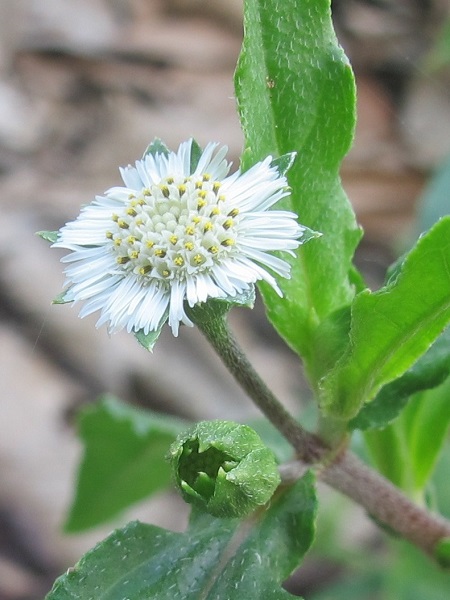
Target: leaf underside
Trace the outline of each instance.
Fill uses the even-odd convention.
[[[65,526],[66,531],[75,532],[96,526],[112,518],[132,504],[152,494],[169,486],[171,482],[171,472],[166,456],[169,447],[181,430],[186,427],[186,423],[131,407],[110,396],[104,396],[101,401],[85,409],[79,416],[79,432],[84,444],[84,455],[79,469],[76,495]]]

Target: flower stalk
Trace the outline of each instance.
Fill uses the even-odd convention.
[[[213,316],[210,311],[206,313],[198,306],[192,312],[192,317],[196,324],[216,351],[230,372],[258,407],[269,420],[295,448],[297,456],[306,463],[311,464],[321,460],[328,450],[317,437],[303,428],[284,407],[260,377],[251,364],[235,339],[228,326],[225,315]],[[201,318],[206,314],[210,318]]]

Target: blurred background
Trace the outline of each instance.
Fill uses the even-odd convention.
[[[120,183],[118,167],[135,161],[155,135],[172,148],[192,135],[202,144],[215,140],[227,145],[236,166],[243,142],[234,104],[232,78],[242,38],[242,0],[0,0],[0,342],[0,600],[37,600],[43,597],[56,577],[113,528],[134,517],[182,530],[187,516],[178,497],[168,494],[144,503],[109,526],[75,537],[60,533],[71,499],[81,447],[75,436],[74,415],[79,408],[107,391],[131,402],[193,419],[225,417],[241,420],[256,414],[195,330],[185,328],[176,342],[166,330],[151,357],[127,334],[108,335],[105,329],[95,330],[95,317],[80,320],[70,306],[51,306],[50,301],[60,292],[63,278],[58,252],[34,235],[37,230],[55,230],[78,214],[80,205],[91,201],[94,195]],[[342,180],[366,234],[356,259],[372,287],[380,286],[387,266],[420,230],[417,220],[425,188],[450,151],[450,69],[446,64],[443,28],[450,17],[449,0],[333,0],[333,12],[338,35],[353,64],[357,79],[359,118],[355,144],[343,165]],[[255,365],[287,405],[295,408],[298,397],[307,395],[296,360],[273,333],[259,304],[253,312],[235,310],[231,321]],[[355,557],[360,549],[383,554],[380,533],[360,512],[324,491],[328,504],[351,516],[352,531],[338,532]],[[342,577],[342,567],[332,558],[312,557],[292,582],[291,589],[310,597]],[[361,593],[354,598],[384,598]]]

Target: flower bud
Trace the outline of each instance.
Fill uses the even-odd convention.
[[[186,502],[197,505],[216,517],[243,517],[269,500],[280,482],[279,475],[273,452],[265,446],[256,432],[249,427],[232,422],[215,420],[217,421],[201,422],[179,435],[171,447],[169,455],[174,471],[177,486]]]

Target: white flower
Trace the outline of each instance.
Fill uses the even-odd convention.
[[[281,251],[293,253],[307,229],[298,224],[295,213],[269,209],[282,198],[288,195],[287,181],[272,164],[271,156],[243,173],[228,174],[231,165],[225,159],[227,148],[211,143],[206,146],[192,172],[191,165],[198,147],[190,140],[181,144],[177,152],[148,154],[131,166],[120,170],[125,187],[113,187],[82,209],[77,219],[66,224],[60,231],[54,247],[65,248],[72,252],[61,260],[67,264],[64,300],[68,302],[84,302],[79,317],[102,311],[97,326],[108,323],[110,332],[122,330],[148,332],[157,330],[167,318],[174,335],[178,334],[179,324],[193,325],[185,311],[186,303],[191,307],[210,298],[232,297],[247,290],[258,280],[265,280],[281,295],[277,282],[267,269],[287,279],[291,273],[289,264],[268,252]]]

